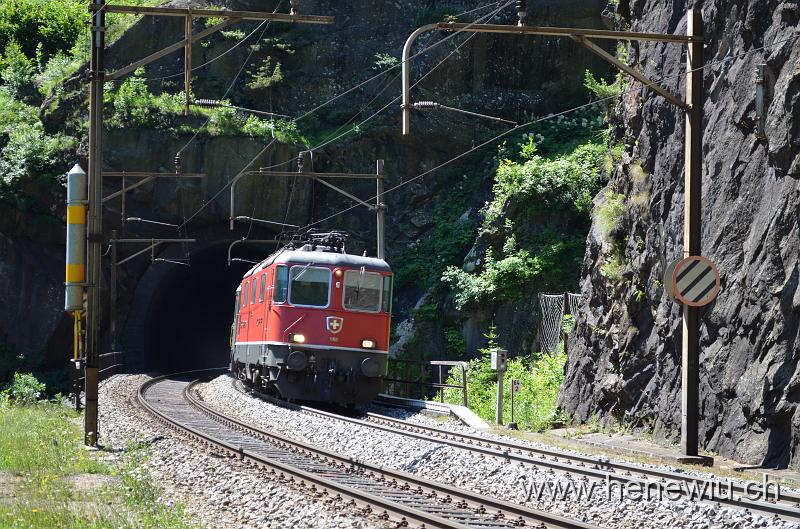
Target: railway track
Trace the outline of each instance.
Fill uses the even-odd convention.
[[[688,499],[691,491],[713,490],[711,480],[679,472],[641,466],[629,463],[551,449],[540,448],[478,435],[458,432],[411,422],[375,413],[366,413],[366,419],[358,418],[291,403],[252,391],[237,380],[234,387],[241,392],[257,396],[275,404],[329,420],[346,422],[427,441],[433,441],[469,451],[506,460],[549,469],[566,474],[583,476],[591,480],[616,482],[630,486],[638,482],[645,491],[655,483],[664,486],[668,483],[684,484],[679,491],[681,496]],[[706,502],[718,505],[723,505],[792,522],[800,522],[800,495],[783,491],[777,501],[754,500],[748,497],[748,492],[743,485],[726,481],[722,490],[727,492],[730,482],[730,494],[718,495]]]
[[[514,527],[535,527],[545,529],[598,529],[592,525],[463,490],[406,473],[384,468],[333,453],[275,433],[258,429],[226,416],[204,404],[194,388],[200,381],[196,372],[153,378],[141,386],[138,393],[138,402],[164,424],[183,431],[201,442],[265,469],[272,477],[290,481],[317,497],[359,508],[365,513],[377,514],[382,519],[396,521],[401,527],[413,524],[427,528],[456,529],[490,529]]]

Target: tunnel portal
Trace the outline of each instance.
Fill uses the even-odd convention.
[[[169,372],[227,366],[229,359],[229,341],[235,301],[235,291],[243,276],[253,264],[244,262],[233,262],[228,267],[227,256],[229,241],[222,241],[194,251],[189,255],[188,266],[162,261],[154,261],[138,283],[126,326],[126,362],[128,372]],[[267,246],[236,245],[234,252],[236,257],[252,260],[263,259],[273,250]]]

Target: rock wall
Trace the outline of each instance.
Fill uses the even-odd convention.
[[[717,299],[701,311],[700,404],[701,447],[748,463],[800,467],[800,369],[800,262],[800,48],[797,30],[800,8],[796,2],[749,0],[719,0],[694,3],[703,11],[705,33],[702,252],[719,265],[723,287]],[[624,195],[625,215],[608,237],[597,217],[588,241],[581,283],[582,299],[559,405],[579,421],[595,415],[653,430],[659,438],[675,439],[680,430],[680,376],[681,308],[665,294],[662,282],[665,266],[681,256],[683,233],[683,155],[684,119],[681,112],[633,82],[617,106],[616,137],[625,144],[623,158],[608,188]],[[633,30],[686,34],[685,1],[621,0],[618,23]],[[665,76],[661,84],[675,93],[683,93],[685,54],[675,45],[633,44],[629,56],[630,63],[653,77]],[[766,64],[767,90],[766,138],[755,135],[755,70],[757,64]],[[620,279],[612,282],[602,270],[617,253],[625,267]],[[608,200],[604,191],[596,199],[596,212]]]
[[[64,300],[64,246],[58,242],[65,236],[65,229],[57,220],[49,217],[31,215],[26,217],[8,207],[0,206],[0,323],[0,378],[11,374],[14,369],[23,369],[49,362],[56,363],[70,355],[70,321],[62,317]]]

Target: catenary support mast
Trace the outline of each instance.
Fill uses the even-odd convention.
[[[684,234],[683,257],[701,255],[702,218],[701,214],[702,184],[703,55],[702,45],[698,38],[688,45],[686,88],[686,100],[689,105],[685,119],[685,149]],[[684,305],[682,323],[682,413],[681,446],[682,453],[687,456],[698,456],[699,396],[699,307]],[[687,14],[687,36],[702,38],[703,31],[701,11],[697,9],[690,9]]]
[[[102,109],[103,101],[103,88],[105,80],[105,12],[103,8],[106,0],[98,0],[101,8],[93,11],[91,32],[90,79],[88,190],[89,201],[88,238],[87,303],[85,383],[85,443],[92,446],[96,445],[98,432],[98,375],[100,348],[100,320],[101,300],[100,296],[101,278],[102,208],[102,159],[103,121]]]
[[[411,129],[411,113],[414,107],[410,97],[410,72],[411,50],[414,41],[420,34],[434,29],[483,33],[568,37],[642,83],[643,87],[663,97],[686,113],[684,195],[684,257],[700,255],[702,229],[701,220],[703,85],[703,22],[701,9],[697,8],[687,10],[687,35],[615,31],[586,28],[571,28],[528,26],[524,24],[525,2],[517,2],[517,10],[520,17],[519,25],[469,24],[448,22],[423,26],[414,31],[407,39],[402,56],[402,133],[409,136]],[[621,62],[588,39],[604,39],[670,43],[686,45],[688,49],[686,88],[685,100],[663,88],[635,69]],[[699,456],[698,428],[699,420],[699,308],[684,305],[682,327],[682,406],[681,447],[685,462],[708,463],[708,457]]]
[[[101,320],[101,264],[103,188],[103,93],[105,81],[118,79],[141,67],[180,49],[184,50],[184,79],[187,100],[186,111],[191,83],[191,44],[217,31],[243,20],[269,20],[277,22],[316,24],[333,24],[333,16],[298,15],[295,8],[290,14],[210,9],[189,10],[184,8],[108,5],[105,0],[94,0],[89,5],[92,19],[91,30],[91,49],[89,69],[89,132],[87,253],[86,302],[85,389],[86,408],[84,421],[86,445],[97,445],[98,433],[98,398],[99,366],[101,350],[100,332]],[[105,13],[185,17],[184,39],[116,71],[107,75],[105,69]],[[192,18],[222,18],[221,22],[205,29],[196,34],[192,34]],[[129,189],[123,183],[122,196]]]

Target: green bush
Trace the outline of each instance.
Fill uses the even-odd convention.
[[[106,105],[111,107],[110,116],[107,122],[110,127],[135,127],[152,128],[190,133],[198,132],[198,127],[185,124],[179,124],[184,112],[184,92],[174,94],[164,93],[157,95],[151,93],[143,76],[145,71],[140,68],[115,90],[111,86],[106,90],[105,101]],[[194,116],[207,117],[209,122],[202,130],[211,136],[247,136],[264,140],[274,137],[284,143],[307,143],[294,122],[285,120],[265,120],[252,115],[248,116],[229,106],[221,106],[206,108],[191,106],[190,113]],[[228,100],[219,102],[228,105]]]
[[[84,28],[84,23],[90,19],[86,7],[87,3],[82,0],[3,0],[0,4],[0,49],[4,49],[13,39],[22,45],[22,50],[27,57],[32,58],[37,55],[37,47],[41,48],[39,54],[45,61],[60,51],[67,51],[72,48]]]
[[[594,94],[598,99],[617,98],[622,95],[626,87],[625,79],[620,71],[616,74],[614,82],[609,83],[603,79],[596,78],[589,70],[585,70],[584,82],[584,86]]]
[[[371,69],[381,71],[388,70],[397,66],[401,62],[398,58],[387,53],[376,53],[374,56],[374,60],[373,65]]]
[[[12,95],[17,95],[21,94],[27,84],[32,81],[35,68],[32,60],[25,55],[17,41],[13,39],[6,45],[2,67],[0,73],[0,77]]]
[[[217,107],[212,110],[207,128],[209,134],[213,136],[233,136],[240,132],[246,121],[239,112],[235,109],[227,107]]]
[[[475,238],[473,222],[464,216],[464,212],[468,209],[471,199],[478,190],[482,177],[481,172],[473,171],[443,184],[448,198],[438,205],[435,210],[431,229],[427,230],[424,235],[416,240],[401,254],[392,261],[396,276],[396,288],[405,287],[412,287],[426,290],[441,280],[442,273],[450,265],[463,262],[464,257],[473,243]]]
[[[495,222],[501,215],[508,200],[512,199],[529,204],[535,211],[557,207],[568,207],[579,213],[585,214],[590,210],[592,199],[602,186],[601,176],[606,149],[603,145],[591,141],[577,147],[572,153],[546,158],[532,153],[525,163],[517,163],[507,159],[500,162],[493,187],[493,199],[487,205],[485,212],[485,225]]]
[[[605,201],[599,205],[596,211],[596,218],[602,234],[608,240],[612,235],[620,226],[622,222],[625,210],[624,205],[624,195],[608,190],[605,193]]]
[[[75,145],[75,140],[62,134],[50,135],[46,134],[42,125],[37,116],[37,109],[15,99],[4,87],[0,87],[0,163],[0,197],[14,196],[24,182],[33,180],[57,182],[65,166],[69,164],[67,158]]]
[[[272,67],[272,57],[266,57],[254,72],[249,72],[251,79],[246,86],[252,90],[258,90],[270,88],[278,84],[284,80],[281,63],[277,62]]]
[[[446,358],[463,358],[466,352],[466,342],[460,330],[456,327],[446,327],[444,330],[445,348]]]
[[[34,404],[42,396],[45,389],[45,385],[37,380],[32,374],[15,373],[12,381],[7,389],[10,399],[14,404],[23,405],[27,405]]]
[[[299,144],[310,145],[309,141],[299,132],[296,122],[280,119],[269,122],[274,129],[276,139],[284,143],[290,144],[294,143]]]
[[[28,127],[35,126],[38,122],[38,117],[37,110],[34,106],[28,105],[14,98],[12,94],[4,87],[0,87],[0,145],[7,143],[9,133],[20,127]]]
[[[33,180],[57,182],[66,164],[66,155],[75,147],[75,139],[61,134],[53,135],[47,135],[42,129],[42,124],[38,123],[32,127],[25,126],[9,131],[7,144],[0,151],[0,191],[14,192],[22,182]]]
[[[516,143],[520,148],[519,161],[527,161],[534,153],[544,157],[553,157],[560,154],[568,154],[572,152],[580,145],[601,137],[605,143],[607,133],[602,111],[596,105],[563,115],[559,115],[536,124],[534,129],[522,134]],[[510,152],[500,158],[512,157]],[[533,146],[533,152],[530,151]]]
[[[580,269],[585,243],[582,237],[578,236],[567,237],[558,235],[546,229],[527,249],[517,249],[510,245],[504,246],[502,259],[496,258],[492,249],[487,250],[481,272],[469,273],[459,267],[453,266],[446,268],[441,277],[442,281],[449,284],[454,292],[454,304],[458,310],[468,305],[488,302],[520,299],[534,287],[540,291],[562,288],[565,283],[570,283]]]
[[[61,85],[65,79],[76,72],[82,62],[72,58],[62,52],[58,52],[54,56],[50,58],[35,77],[40,94],[45,97],[53,90],[59,90]]]
[[[515,420],[521,429],[539,431],[549,428],[555,422],[563,419],[557,411],[556,401],[564,376],[563,372],[566,358],[562,350],[552,354],[546,354],[539,357],[512,358],[508,362],[503,381],[503,414],[504,422],[511,421],[511,393],[512,379],[520,380],[521,390],[515,394]],[[495,419],[497,402],[497,372],[490,369],[490,363],[487,348],[482,358],[470,361],[467,373],[468,401],[470,409],[486,421],[493,423]],[[448,388],[445,393],[445,400],[450,403],[461,404],[461,390]],[[453,369],[448,379],[447,384],[459,385],[462,383],[460,369]]]

